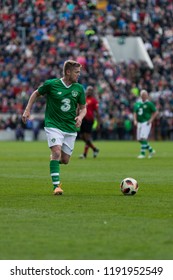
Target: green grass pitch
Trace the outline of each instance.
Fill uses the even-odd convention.
[[[83,150],[84,143],[78,140],[69,165],[61,165],[61,180],[63,184],[64,196],[53,196],[51,181],[49,174],[49,158],[50,152],[46,142],[42,142],[1,142],[0,165],[0,260],[7,260],[91,260],[169,260],[173,259],[173,142],[150,142],[157,152],[153,159],[136,159],[141,146],[136,142],[100,141],[96,143],[100,151],[98,158],[94,159],[90,150],[87,160],[82,160],[77,157]],[[119,184],[125,177],[134,177],[138,182],[140,191],[134,196],[124,196],[120,191]]]

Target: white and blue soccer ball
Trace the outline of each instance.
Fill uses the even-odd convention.
[[[129,178],[131,177],[123,179],[121,183],[120,182],[120,186],[121,192],[125,195],[135,195],[137,192],[139,188],[137,180],[136,180],[133,178]]]

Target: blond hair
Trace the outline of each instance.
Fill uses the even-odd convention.
[[[140,91],[140,95],[147,94],[148,94],[147,90],[143,89]]]
[[[66,75],[67,70],[71,70],[70,71],[77,67],[80,67],[81,69],[82,65],[76,61],[72,60],[68,60],[66,61],[65,61],[63,69],[63,74]]]

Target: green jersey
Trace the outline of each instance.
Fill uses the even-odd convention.
[[[86,101],[85,100],[85,93],[82,85],[78,83],[74,83],[69,86],[67,86],[63,83],[62,79],[51,79],[45,81],[43,85],[38,88],[38,92],[42,95],[46,95],[47,101],[46,100],[45,123],[45,127],[57,128],[64,132],[72,133],[77,131],[75,124],[75,120],[76,114],[77,104],[85,105]]]
[[[137,115],[137,121],[141,123],[148,121],[151,117],[154,112],[156,112],[156,108],[154,104],[154,103],[151,102],[147,100],[147,101],[144,102],[140,101],[135,103],[134,107],[134,111]]]

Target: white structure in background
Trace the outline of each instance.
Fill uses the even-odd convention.
[[[120,62],[125,61],[127,62],[132,60],[137,62],[141,61],[145,61],[147,64],[151,69],[154,67],[152,62],[146,50],[145,46],[141,37],[135,37],[117,36],[117,37],[110,35],[108,35],[101,39],[103,39],[105,45],[110,52],[111,55],[115,62]]]
[[[8,129],[6,130],[1,130],[0,133],[0,141],[14,141],[16,140],[15,131],[16,130]],[[24,141],[33,141],[34,139],[33,135],[33,131],[31,130],[24,130]],[[45,132],[42,128],[39,133],[38,140],[39,141],[46,141],[47,139],[45,133]],[[19,142],[21,141],[20,139]]]

